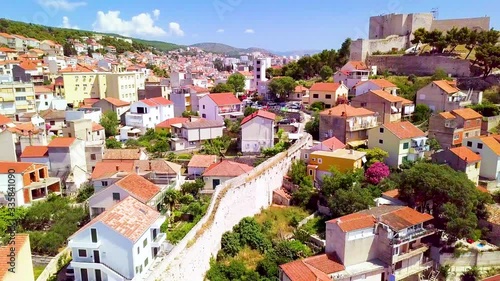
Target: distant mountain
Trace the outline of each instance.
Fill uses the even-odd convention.
[[[301,56],[301,57],[305,55],[313,55],[321,52],[321,50],[297,50],[293,51],[270,51],[273,53],[280,56]]]
[[[258,52],[269,54],[271,54],[271,52],[267,50],[260,48],[253,47],[249,48],[239,48],[224,44],[220,43],[196,43],[198,44],[189,45],[192,47],[196,47],[208,52],[223,54],[230,56],[236,56],[247,53]]]

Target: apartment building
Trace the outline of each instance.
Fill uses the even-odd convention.
[[[71,137],[55,137],[48,145],[48,149],[50,164],[50,170],[51,174],[57,177],[60,177],[65,183],[67,193],[75,193],[80,186],[82,184],[87,181],[87,166],[85,154],[85,145],[84,141]]]
[[[477,154],[465,145],[461,147],[456,147],[448,149],[445,149],[433,154],[432,157],[433,162],[450,166],[453,170],[464,172],[471,181],[478,185],[480,173],[481,162],[482,158],[481,155]],[[468,141],[471,145],[472,147],[472,142]]]
[[[95,218],[72,235],[69,239],[68,246],[71,250],[72,256],[71,264],[75,272],[75,280],[113,280],[122,281],[139,279],[142,273],[147,272],[162,249],[162,245],[167,235],[159,230],[166,218],[152,208],[129,196]]]
[[[143,134],[148,129],[154,129],[156,125],[166,120],[174,117],[174,108],[173,103],[165,98],[161,97],[155,98],[140,100],[131,104],[130,111],[125,114],[125,122],[126,126],[133,127],[139,129]]]
[[[15,203],[16,207],[29,205],[34,202],[46,199],[50,193],[61,194],[61,183],[59,177],[50,177],[49,175],[48,166],[42,164],[23,162],[0,162],[0,179],[3,179],[0,183],[0,204],[5,206],[8,202]],[[12,185],[8,183],[10,178],[9,174],[13,174],[15,178],[14,184]]]
[[[466,107],[468,105],[472,104],[472,95],[469,93],[465,93],[456,86],[456,81],[439,80],[429,83],[428,85],[417,91],[416,98],[416,104],[426,104],[432,111],[436,112],[451,111],[457,109]],[[480,103],[481,99],[477,99],[475,103]]]
[[[106,73],[106,97],[110,97],[118,99],[123,101],[130,102],[134,102],[138,100],[138,89],[145,89],[145,77],[144,73],[140,72],[114,72],[112,73]]]
[[[429,215],[404,206],[380,206],[334,219],[326,222],[326,247],[325,254],[315,256],[281,265],[279,279],[283,281],[336,280],[344,281],[355,280],[379,280],[383,281],[396,280],[402,280],[408,277],[415,277],[423,271],[433,267],[433,262],[430,258],[430,245],[426,238],[436,232],[432,224],[427,224],[433,217]]]
[[[360,61],[349,61],[338,71],[334,74],[333,78],[335,83],[343,82],[347,87],[350,90],[356,85],[360,82],[369,80],[370,70],[364,62]]]
[[[171,139],[171,149],[176,151],[181,150],[196,148],[200,146],[203,141],[217,138],[218,137],[222,137],[223,135],[224,122],[220,121],[212,120],[208,120],[203,118],[197,119],[192,118],[191,122],[187,122],[178,124],[172,124],[171,128],[173,136]]]
[[[461,146],[464,140],[470,138],[480,136],[482,120],[482,115],[470,108],[464,108],[462,109],[456,109],[449,112],[443,112],[432,115],[429,119],[429,138],[435,138],[439,143],[441,147],[445,149],[457,146]]]
[[[275,123],[276,115],[270,112],[262,110],[258,110],[258,111],[244,118],[241,122],[241,151],[251,153],[260,153],[261,149],[269,148],[274,146],[274,141]]]
[[[93,104],[92,107],[99,108],[100,108],[103,113],[105,113],[109,111],[113,111],[117,114],[118,120],[121,120],[122,116],[124,117],[124,115],[130,108],[130,103],[125,101],[120,100],[115,98],[108,97],[103,99],[102,99]]]
[[[320,102],[324,104],[325,108],[331,108],[335,107],[338,103],[347,103],[348,99],[348,88],[341,82],[339,83],[314,83],[309,90],[309,99],[308,104],[312,104],[316,102]]]
[[[354,93],[355,91],[355,96],[358,96],[366,93],[373,90],[381,90],[386,92],[392,95],[397,95],[397,90],[399,89],[396,85],[389,81],[385,79],[370,79],[370,80],[358,82],[353,88]]]
[[[332,167],[343,173],[348,171],[352,171],[356,169],[362,168],[366,160],[366,152],[357,151],[350,149],[338,149],[334,151],[315,151],[310,153],[309,158],[309,162],[307,166],[307,174],[313,178],[315,182],[321,182],[325,175],[331,175],[331,169]]]
[[[217,93],[215,94],[208,94],[203,97],[199,100],[200,108],[199,112],[201,117],[210,120],[220,121],[222,122],[226,119],[234,119],[239,117],[243,117],[243,105],[241,101],[232,93]]]
[[[493,135],[489,136],[475,137],[472,138],[464,139],[462,145],[473,151],[473,152],[481,157],[479,168],[479,175],[486,180],[493,181],[497,181],[497,186],[500,179],[500,135]],[[467,162],[473,160],[474,158],[467,157]]]
[[[36,103],[34,84],[30,83],[13,82],[11,83],[0,83],[0,114],[12,116],[18,113],[31,112],[35,112],[37,104]]]
[[[170,99],[174,104],[174,112],[175,116],[181,116],[184,111],[188,111],[199,112],[200,108],[199,104],[199,100],[206,95],[210,94],[209,89],[195,86],[187,86],[183,87],[174,89],[170,95]]]
[[[378,112],[378,122],[384,123],[397,122],[402,121],[400,120],[410,118],[414,111],[414,105],[412,101],[403,98],[389,93],[383,90],[372,90],[352,98],[351,103],[352,106],[365,108],[374,112]]]
[[[251,88],[257,90],[258,93],[266,95],[268,91],[267,90],[267,82],[268,80],[266,76],[266,70],[271,67],[271,58],[256,58],[253,62],[253,79],[252,83]]]

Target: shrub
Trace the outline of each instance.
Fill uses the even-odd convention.
[[[233,256],[237,254],[241,249],[240,236],[238,233],[232,232],[225,232],[222,237],[221,240],[221,249],[223,253],[229,256]]]
[[[390,175],[390,171],[388,166],[381,162],[377,162],[373,164],[366,170],[365,175],[365,177],[366,181],[372,184],[376,185],[380,183],[383,179],[388,177]]]

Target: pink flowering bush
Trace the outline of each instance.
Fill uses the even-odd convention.
[[[390,171],[388,166],[381,162],[377,162],[373,164],[366,170],[365,175],[365,177],[366,181],[370,183],[375,185],[379,184],[382,180],[390,175]]]

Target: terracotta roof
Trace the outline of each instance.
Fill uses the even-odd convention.
[[[299,260],[293,261],[279,266],[291,281],[328,281],[333,280],[329,277],[329,273],[330,274],[344,270],[345,268],[341,263],[339,259],[336,254],[322,254]]]
[[[5,116],[0,114],[0,125],[4,125],[8,124],[13,123],[11,119]]]
[[[0,280],[4,280],[4,278],[9,271],[10,266],[9,263],[11,258],[8,256],[12,253],[10,249],[13,249],[16,257],[16,273],[22,268],[26,267],[29,269],[22,269],[25,270],[30,270],[32,264],[24,264],[20,262],[24,261],[18,257],[20,249],[23,249],[26,243],[29,243],[29,238],[28,234],[19,234],[17,232],[14,238],[14,242],[15,248],[10,245],[2,246],[0,248]],[[11,277],[15,273],[11,273]],[[12,278],[8,280],[13,280]],[[31,253],[31,250],[28,251]]]
[[[482,118],[483,116],[477,112],[470,108],[464,108],[460,109],[456,109],[451,112],[453,114],[457,115],[466,120]]]
[[[65,120],[65,111],[63,110],[48,109],[48,110],[41,111],[39,115],[44,119],[47,121],[47,120],[52,119],[60,119]]]
[[[306,91],[308,90],[310,90],[302,85],[299,85],[295,87],[294,92],[297,93],[301,93]]]
[[[388,197],[398,199],[399,197],[399,190],[397,189],[393,189],[382,193],[384,195]]]
[[[481,280],[484,281],[500,281],[500,274],[496,274],[498,275],[494,275],[494,276],[483,279]]]
[[[144,172],[153,172],[170,175],[177,175],[180,171],[182,166],[165,160],[160,159],[156,159],[154,160],[135,160],[134,163],[134,168],[136,167],[139,169],[139,173]]]
[[[381,215],[379,221],[387,225],[396,231],[400,231],[401,230],[433,219],[432,215],[425,213],[421,213],[411,208],[405,206],[398,209]]]
[[[83,65],[78,64],[74,67],[68,67],[64,69],[59,70],[59,73],[63,73],[80,72],[93,72],[93,69],[88,66],[85,66]]]
[[[331,138],[325,140],[321,142],[323,146],[325,146],[331,150],[341,149],[346,147],[346,145],[335,137],[331,137]]]
[[[221,106],[228,105],[241,104],[242,102],[232,93],[214,93],[212,94],[211,94],[206,95],[213,100],[216,104],[216,105]]]
[[[449,112],[440,112],[442,113],[438,113],[445,119],[454,119],[457,117],[455,116]]]
[[[118,172],[126,172],[131,173],[134,169],[133,170],[134,164],[131,162],[100,162],[96,163],[95,167],[91,175],[92,180],[94,180],[102,178],[110,177],[117,173]]]
[[[25,60],[27,61],[23,61],[18,65],[25,70],[37,70],[37,65],[29,60]]]
[[[320,112],[320,115],[326,115],[350,117],[357,116],[363,116],[372,115],[375,113],[365,108],[356,108],[346,104],[341,104],[332,108],[324,110],[325,111]]]
[[[212,177],[236,177],[242,174],[250,172],[254,167],[244,164],[227,160],[223,160],[217,163],[213,163],[210,167],[207,168],[203,174],[203,176]]]
[[[79,230],[73,234],[70,238],[71,239],[84,230],[93,225],[100,222],[109,227],[134,243],[148,231],[153,223],[160,218],[161,214],[152,208],[142,203],[131,196],[124,199],[99,215]]]
[[[49,148],[54,148],[69,147],[73,144],[76,139],[77,138],[63,137],[57,137],[53,139],[52,140],[48,145]]]
[[[334,92],[339,88],[341,84],[339,83],[327,83],[322,82],[318,83],[314,83],[309,90],[312,91],[319,91]]]
[[[140,157],[142,153],[143,152],[139,149],[106,149],[105,154],[104,152],[103,159],[106,160],[139,160]]]
[[[448,94],[453,94],[460,91],[454,84],[453,82],[445,80],[439,80],[431,82],[433,83]]]
[[[0,174],[5,174],[9,173],[9,170],[14,170],[16,174],[17,173],[22,173],[29,169],[30,167],[32,168],[34,167],[33,163],[25,162],[0,162]]]
[[[244,76],[253,76],[253,73],[249,71],[240,71],[236,72]]]
[[[17,51],[13,49],[6,47],[0,47],[0,52],[9,53],[16,53]]]
[[[113,184],[127,191],[138,200],[142,202],[142,203],[146,203],[154,197],[159,191],[160,193],[160,188],[156,185],[147,180],[141,176],[134,174],[130,174],[119,180]]]
[[[159,123],[154,127],[157,128],[170,128],[172,124],[180,124],[184,123],[189,122],[189,118],[179,117],[173,117],[175,118],[171,118]]]
[[[23,158],[35,158],[48,157],[48,147],[46,146],[26,146],[20,157]]]
[[[105,98],[103,99],[105,100],[111,104],[118,107],[125,106],[131,105],[130,104],[130,103],[122,100],[110,97]]]
[[[355,68],[355,69],[360,70],[368,70],[368,69],[367,65],[363,62],[361,61],[349,61],[348,64],[349,64]]]
[[[53,87],[47,86],[34,86],[35,94],[54,93],[52,92],[54,92],[52,88]]]
[[[489,193],[488,189],[486,187],[482,186],[478,186],[480,185],[476,186],[477,190],[479,190],[481,192],[485,193]]]
[[[425,136],[425,133],[414,125],[408,121],[402,121],[400,122],[396,122],[384,124],[383,126],[390,131],[400,139],[406,139]]]
[[[376,221],[373,215],[360,213],[359,212],[344,216],[328,221],[328,223],[333,223],[338,225],[340,229],[344,232],[349,232],[355,230],[373,227],[375,225]]]
[[[83,102],[85,106],[86,105],[90,105],[90,106],[94,104],[100,100],[96,98],[84,98]]]
[[[215,155],[207,155],[195,154],[191,159],[188,164],[188,167],[207,168],[213,164],[217,161],[217,156]]]
[[[96,131],[104,130],[104,127],[101,125],[97,123],[93,122],[92,123],[92,130],[93,132]]]
[[[157,97],[153,98],[140,100],[138,101],[141,102],[149,106],[168,105],[173,104],[173,102],[163,97]]]
[[[500,156],[500,144],[498,140],[493,136],[485,136],[487,137],[482,137],[480,138],[484,145],[485,145],[491,149],[497,156]]]
[[[263,110],[259,110],[247,116],[241,121],[240,125],[242,125],[256,117],[261,117],[267,119],[274,120],[276,119],[276,115],[274,113]]]
[[[189,85],[191,86],[187,86],[192,90],[193,90],[197,93],[208,93],[210,92],[209,89],[193,85]]]
[[[0,37],[9,38],[13,38],[13,36],[9,34],[5,33],[0,33]]]
[[[481,160],[481,156],[475,153],[467,147],[463,146],[459,147],[450,148],[450,151],[458,157],[463,160],[469,163],[477,162]]]
[[[208,120],[204,118],[201,118],[195,121],[182,123],[182,127],[185,128],[189,129],[200,128],[205,128],[220,127],[224,126],[224,123],[222,121],[212,120]]]

